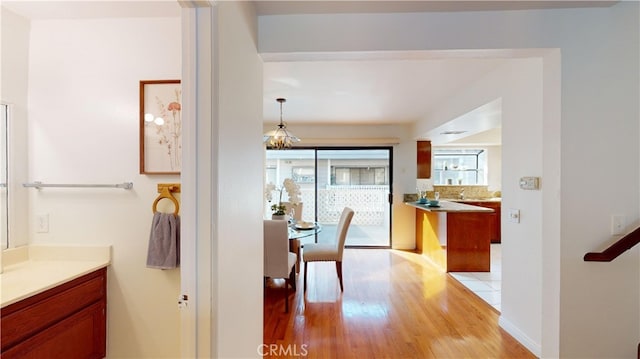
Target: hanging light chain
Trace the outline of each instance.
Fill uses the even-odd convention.
[[[283,120],[283,103],[286,102],[286,99],[282,98],[278,98],[277,101],[279,102],[280,106],[280,123],[279,127],[282,128],[284,127]]]

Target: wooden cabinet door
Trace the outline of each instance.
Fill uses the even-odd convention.
[[[20,358],[56,358],[91,359],[104,358],[106,354],[106,267],[95,271],[0,309],[1,350],[0,359]]]
[[[461,202],[463,203],[476,206],[494,209],[494,213],[489,214],[491,221],[492,230],[491,228],[491,243],[501,243],[501,202],[489,202],[491,201],[484,202],[470,201],[468,202]]]
[[[97,359],[106,357],[106,332],[105,301],[101,300],[80,311],[22,342],[2,353],[2,359],[9,359],[16,358],[27,359],[56,358],[76,358]]]
[[[431,145],[430,141],[417,141],[417,178],[424,179],[431,178]]]
[[[1,346],[3,351],[8,348],[32,336],[83,308],[105,297],[106,293],[106,270],[100,270],[54,288],[1,309],[2,320],[0,324],[1,330],[0,336],[2,341]]]

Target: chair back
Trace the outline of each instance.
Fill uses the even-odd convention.
[[[289,243],[287,221],[281,220],[264,220],[264,276],[278,278],[287,278],[291,269],[288,263]]]
[[[342,261],[343,252],[347,235],[348,230],[351,222],[354,215],[354,210],[348,207],[345,207],[342,212],[337,228],[336,235],[336,242],[338,254],[339,261]]]

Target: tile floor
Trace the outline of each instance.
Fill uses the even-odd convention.
[[[493,306],[496,310],[501,311],[501,249],[500,244],[491,244],[491,263],[490,272],[450,272],[449,274],[489,304]]]

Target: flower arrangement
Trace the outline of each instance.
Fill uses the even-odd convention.
[[[276,216],[284,216],[285,214],[286,206],[285,206],[281,204],[273,204],[271,207],[271,208],[273,212],[272,214]]]
[[[282,197],[283,191],[286,191],[288,195],[288,201],[293,204],[296,204],[300,202],[300,196],[301,194],[299,185],[295,181],[290,178],[286,178],[283,182],[283,186],[278,188],[271,182],[266,185],[265,190],[265,197],[270,203],[273,199],[273,192],[276,191],[278,192],[278,202],[271,205],[272,214],[277,216],[281,215],[285,215],[286,206],[282,204]]]

